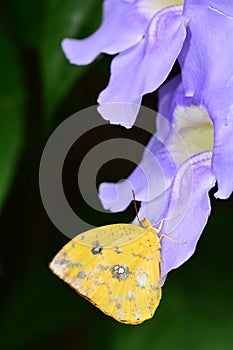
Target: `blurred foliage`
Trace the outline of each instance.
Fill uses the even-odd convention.
[[[92,0],[70,0],[66,1],[56,0],[45,1],[45,9],[42,24],[39,43],[38,44],[39,54],[41,62],[41,70],[44,92],[44,104],[46,120],[46,125],[50,123],[51,115],[59,104],[59,102],[67,92],[75,81],[87,68],[86,66],[71,66],[65,58],[60,46],[62,39],[66,37],[83,37],[95,30],[101,19],[100,5],[100,1]],[[89,28],[85,25],[89,22]]]
[[[25,88],[22,77],[22,68],[19,55],[19,49],[12,39],[7,34],[0,30],[1,61],[0,70],[1,81],[0,92],[0,159],[1,163],[0,170],[0,208],[2,207],[4,199],[13,179],[19,155],[22,149],[23,143],[23,135],[25,123],[24,111],[26,94],[25,93]]]
[[[233,266],[232,257],[233,236],[232,199],[223,202],[212,199],[213,212],[193,257],[179,269],[170,273],[163,288],[163,299],[154,318],[138,326],[122,325],[104,315],[88,302],[80,297],[48,269],[48,263],[67,240],[61,233],[57,232],[47,217],[40,200],[38,186],[38,172],[40,157],[47,138],[47,133],[51,133],[59,122],[66,118],[70,113],[94,104],[97,95],[108,79],[109,60],[103,57],[89,67],[78,67],[69,65],[60,48],[61,40],[65,37],[86,37],[98,26],[101,16],[101,0],[70,0],[24,1],[15,0],[2,5],[0,38],[1,52],[0,74],[1,78],[0,97],[0,208],[1,212],[0,225],[2,236],[0,250],[0,280],[1,284],[0,315],[0,349],[9,350],[32,349],[85,349],[102,348],[114,350],[160,349],[199,350],[231,349],[233,345],[233,284],[230,278]],[[154,101],[144,100],[153,105]]]

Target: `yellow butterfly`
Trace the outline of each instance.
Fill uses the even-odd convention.
[[[158,284],[161,275],[160,270],[160,241],[162,236],[158,237],[162,224],[162,220],[158,229],[154,228],[148,219],[144,219],[139,226],[131,224],[114,224],[92,229],[77,236],[62,248],[60,252],[56,255],[50,264],[51,270],[80,294],[87,299],[105,313],[120,322],[128,324],[139,324],[153,316],[159,304],[162,295],[161,288]]]

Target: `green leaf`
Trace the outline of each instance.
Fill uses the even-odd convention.
[[[88,67],[73,66],[69,64],[62,51],[61,46],[62,39],[66,37],[77,38],[83,37],[92,33],[100,22],[101,16],[101,7],[102,1],[98,0],[70,0],[66,1],[58,0],[51,0],[46,2],[46,7],[44,17],[44,22],[42,28],[40,45],[39,49],[41,66],[46,119],[45,121],[46,127],[50,126],[52,120],[53,114],[69,90],[75,82]]]
[[[0,32],[1,61],[0,70],[1,81],[0,90],[0,210],[12,183],[17,165],[17,163],[22,147],[23,141],[25,120],[24,117],[25,91],[22,79],[22,75],[20,63],[20,57],[18,49],[12,40],[2,32]]]

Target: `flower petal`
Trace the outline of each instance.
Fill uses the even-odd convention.
[[[145,202],[150,201],[159,196],[169,187],[172,179],[177,171],[177,167],[171,154],[165,145],[157,138],[155,133],[150,140],[148,144],[145,148],[143,156],[141,161],[135,169],[126,180],[124,180],[116,184],[112,183],[102,183],[99,188],[99,197],[104,208],[116,212],[125,210],[133,199],[132,190],[134,191],[136,200]],[[163,117],[165,127],[168,122]]]
[[[127,180],[125,180],[118,183],[101,183],[99,187],[99,197],[104,208],[104,209],[109,210],[112,212],[115,212],[124,211],[128,206],[133,199],[133,195],[132,192],[133,188],[131,183]]]
[[[109,84],[105,90],[103,90],[97,101],[102,105],[106,103],[119,102],[125,102],[132,103],[140,98],[146,93],[154,91],[167,77],[182,47],[186,34],[187,18],[181,15],[182,11],[182,6],[174,6],[164,9],[157,13],[152,19],[144,39],[134,46],[123,52],[114,58],[111,67],[111,75]],[[131,115],[132,124],[135,119],[135,115]],[[123,117],[120,125],[125,125]],[[108,119],[112,122],[112,118],[110,114]]]
[[[164,222],[162,232],[169,237],[162,237],[161,259],[162,263],[161,268],[161,277],[165,276],[169,271],[180,266],[194,253],[197,242],[207,222],[211,210],[208,192],[215,184],[215,178],[211,171],[211,162],[212,152],[204,152],[193,157],[183,164],[173,182],[170,194],[169,205],[165,215],[169,220]]]
[[[131,128],[134,123],[139,112],[142,98],[140,96],[140,98],[132,103],[107,103],[103,105],[98,106],[97,109],[98,111],[105,120],[109,121],[109,116],[111,116],[110,123],[111,124],[118,125],[122,125],[122,123],[124,123],[124,127],[127,128]]]
[[[169,197],[169,189],[167,189],[153,200],[149,202],[141,202],[141,206],[138,215],[140,219],[147,218],[148,218],[152,224],[153,225],[157,226],[167,209]],[[137,225],[138,223],[138,218],[136,217],[134,218],[133,224]]]
[[[67,38],[62,41],[62,48],[68,60],[72,63],[78,65],[85,65],[91,63],[101,52],[111,54],[115,54],[128,48],[140,41],[147,27],[149,20],[140,5],[141,1],[133,1],[133,2],[121,0],[105,0],[103,6],[103,19],[102,23],[97,31],[87,38],[82,40],[68,39]]]
[[[216,132],[215,133],[215,144],[214,148],[212,168],[217,180],[218,184],[218,190],[215,194],[215,198],[227,199],[231,194],[233,190],[233,144],[232,140],[233,132],[233,111],[231,106],[227,114],[227,118],[229,118],[229,122],[226,122],[223,126],[223,122],[217,122],[217,119],[214,119]],[[224,113],[223,109],[220,113]],[[215,114],[211,114],[212,117]]]
[[[208,112],[214,124],[215,135],[212,168],[218,182],[218,191],[215,196],[219,198],[228,198],[233,190],[233,144],[232,140],[233,130],[233,67],[232,63],[233,51],[233,46],[229,40],[233,35],[233,2],[230,0],[223,1],[211,0],[187,0],[184,13],[192,18],[188,27],[187,38],[179,58],[182,70],[182,79],[184,83],[185,91],[186,96],[192,97],[194,104],[199,105],[203,104]]]
[[[192,102],[192,99],[185,96],[183,83],[181,79],[181,75],[179,74],[164,84],[163,85],[158,91],[159,99],[159,113],[164,117],[171,123],[173,123],[174,119],[174,110],[175,110],[177,106],[181,106],[186,107],[190,106]],[[157,130],[160,130],[160,126],[157,121]],[[165,141],[165,136],[162,137],[161,133],[160,131],[160,135]]]
[[[176,94],[177,89],[181,84],[181,75],[179,74],[173,78],[169,80],[163,86],[159,88],[158,92],[159,110],[160,114],[166,118],[171,122],[172,122],[174,108],[172,108],[173,101]]]

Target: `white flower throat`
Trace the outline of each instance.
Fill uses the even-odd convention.
[[[206,110],[203,106],[196,106],[192,105],[189,107],[177,106],[174,112],[174,121],[172,125],[176,131],[180,138],[179,141],[172,131],[169,137],[170,150],[172,150],[172,153],[178,164],[180,164],[186,159],[194,155],[204,152],[213,150],[214,140],[214,126]]]
[[[137,6],[140,12],[146,15],[146,17],[151,18],[155,14],[161,10],[169,6],[178,5],[183,5],[184,1],[178,0],[158,0],[160,1],[152,0],[141,0],[140,2],[139,0]]]

